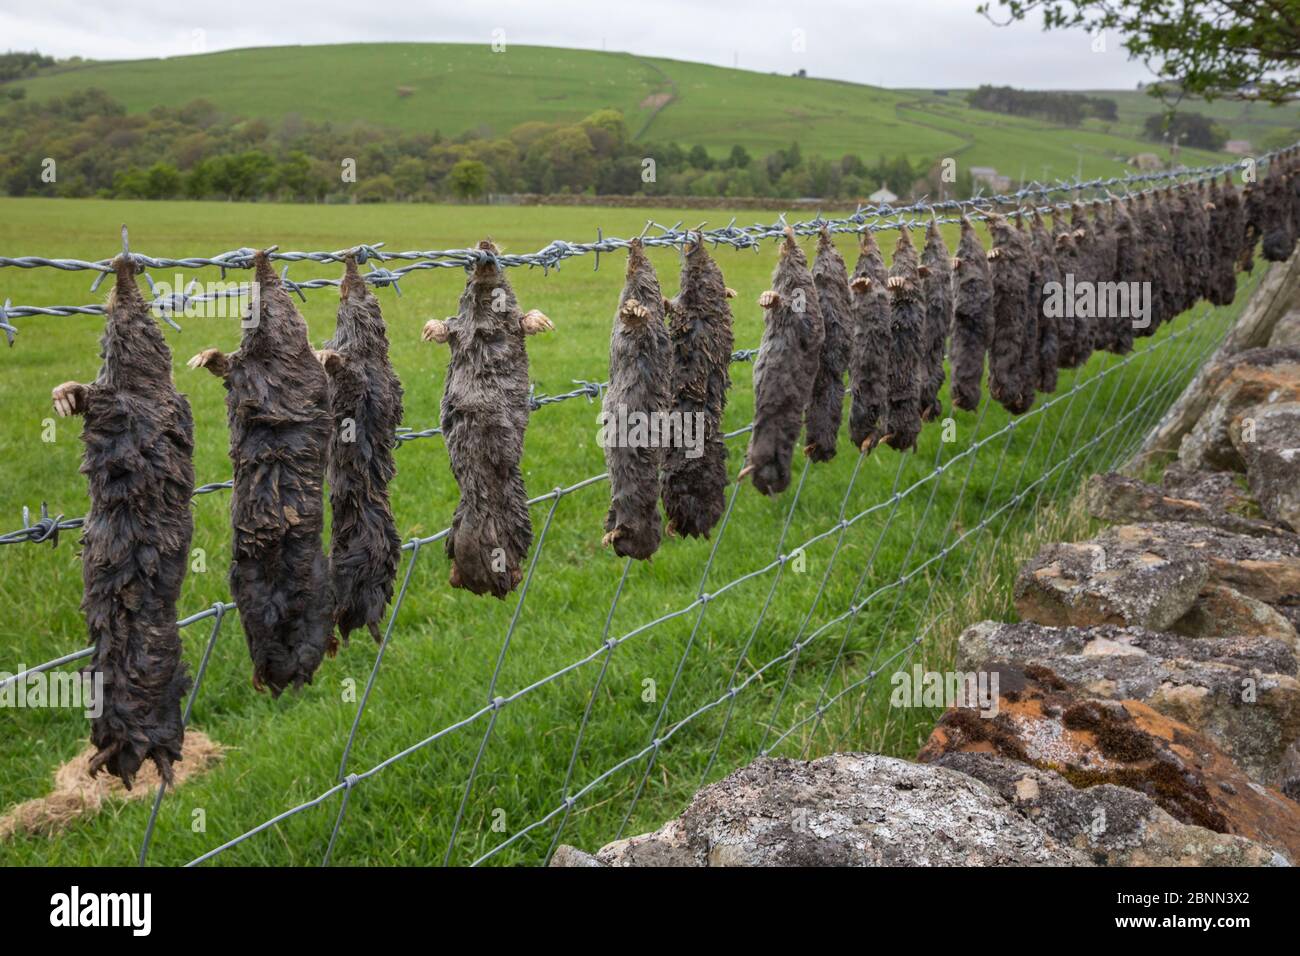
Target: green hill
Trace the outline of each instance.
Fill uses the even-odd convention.
[[[867,159],[903,154],[913,161],[955,156],[970,164],[995,166],[1011,177],[1074,174],[1097,175],[1118,173],[1125,158],[1153,147],[1138,138],[1139,108],[1125,98],[1121,121],[1108,131],[1092,121],[1079,130],[969,109],[960,96],[884,89],[837,81],[759,73],[627,54],[512,45],[496,54],[486,45],[397,43],[262,48],[150,60],[87,63],[53,69],[21,83],[28,97],[38,101],[90,87],[103,89],[136,113],[206,98],[228,114],[275,119],[296,115],[315,120],[457,134],[486,129],[501,135],[524,121],[571,122],[607,106],[621,110],[638,141],[703,146],[719,157],[737,143],[758,154],[797,141],[804,153],[835,157],[853,152]],[[1213,161],[1212,155],[1186,150],[1186,162]]]
[[[1180,112],[1201,113],[1229,132],[1230,138],[1250,141],[1256,149],[1267,149],[1272,140],[1284,139],[1292,143],[1300,134],[1300,101],[1277,106],[1248,100],[1216,100],[1209,103],[1191,98],[1179,105]],[[1102,96],[1114,100],[1118,106],[1119,122],[1115,128],[1129,135],[1138,135],[1147,117],[1162,111],[1162,102],[1140,90],[1094,91],[1087,95]]]

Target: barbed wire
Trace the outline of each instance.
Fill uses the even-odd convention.
[[[1151,184],[1203,180],[1254,166],[1267,165],[1280,149],[1254,159],[1243,159],[1219,164],[1088,179],[1058,180],[1050,184],[1032,182],[1013,192],[933,201],[927,197],[903,206],[880,204],[859,205],[852,215],[835,218],[822,217],[787,223],[783,215],[774,223],[737,226],[734,217],[726,226],[705,230],[706,223],[683,229],[681,221],[669,227],[648,220],[639,240],[647,247],[680,247],[690,241],[757,251],[763,242],[780,238],[788,227],[801,237],[814,236],[824,228],[835,234],[923,227],[933,221],[943,224],[959,222],[961,213],[976,221],[985,220],[989,211],[1049,213],[1067,203],[1025,206],[1026,200],[1038,200],[1061,193],[1119,190],[1131,196],[1152,190],[1137,188]],[[385,251],[383,242],[365,243],[337,251],[268,251],[270,259],[286,263],[280,276],[285,286],[305,303],[307,290],[339,286],[341,279],[321,277],[296,282],[288,277],[288,264],[306,262],[321,264],[342,263],[350,254],[371,269],[360,274],[366,282],[380,289],[390,286],[400,295],[400,281],[411,273],[440,268],[470,268],[481,262],[493,262],[502,267],[541,267],[545,274],[569,258],[591,255],[598,270],[601,255],[628,248],[631,238],[605,237],[600,229],[594,242],[555,240],[534,253],[510,254],[479,249]],[[211,256],[159,257],[130,252],[153,292],[157,289],[147,270],[219,268],[224,281],[228,270],[251,268],[257,250],[245,247]],[[175,317],[196,304],[244,297],[247,290],[237,287],[196,293],[193,281],[183,289],[156,296],[149,304],[160,318],[179,330]],[[35,256],[0,256],[0,268],[51,268],[63,271],[95,271],[92,293],[112,269],[113,259],[89,260]],[[31,316],[104,315],[105,304],[36,306],[14,305],[8,298],[0,308],[0,327],[12,347],[18,331],[10,319]],[[392,270],[375,264],[395,261],[409,262]]]

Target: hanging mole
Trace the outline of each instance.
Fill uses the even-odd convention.
[[[192,413],[186,398],[173,387],[171,353],[137,286],[135,263],[126,249],[126,228],[122,228],[124,252],[111,263],[117,280],[108,300],[99,374],[92,384],[67,382],[53,389],[52,399],[59,416],[84,415],[82,474],[87,476],[91,503],[82,531],[83,607],[94,652],[84,674],[103,676],[98,715],[92,719],[91,739],[96,751],[89,764],[91,776],[105,769],[129,789],[144,760],[152,760],[163,780],[172,782],[172,763],[181,759],[184,730],[180,701],[190,683],[182,656],[176,605],[188,561],[192,532],[190,501],[194,485]]]
[[[390,505],[388,487],[396,473],[393,455],[397,443],[395,435],[403,413],[403,390],[389,360],[386,330],[379,303],[358,271],[355,255],[346,257],[334,338],[317,355],[329,376],[329,396],[334,422],[329,448],[328,477],[332,512],[330,570],[335,603],[334,619],[345,644],[351,631],[364,626],[376,641],[382,640],[378,625],[393,591],[400,553],[400,542]]]
[[[1061,282],[1060,269],[1056,256],[1056,243],[1047,229],[1039,210],[1035,207],[1032,217],[1030,240],[1034,257],[1034,289],[1036,296],[1031,297],[1031,306],[1037,309],[1036,342],[1026,342],[1026,347],[1034,357],[1033,365],[1035,373],[1033,384],[1037,391],[1045,393],[1055,392],[1058,382],[1059,354],[1059,318],[1054,309],[1048,307],[1052,286]]]
[[[986,355],[991,341],[993,326],[992,315],[993,289],[987,256],[977,233],[969,219],[964,214],[961,218],[961,233],[954,265],[957,278],[951,341],[952,384],[951,389],[953,404],[960,409],[972,411],[978,408]]]
[[[702,455],[680,443],[666,450],[661,493],[669,534],[706,538],[725,512],[727,476],[727,449],[722,437],[722,418],[730,385],[729,370],[733,345],[732,316],[727,300],[736,294],[724,285],[722,273],[698,237],[683,244],[679,295],[666,305],[671,351],[670,401],[673,414],[684,422],[688,416],[703,423]]]
[[[869,453],[884,435],[888,409],[888,364],[891,344],[888,272],[874,234],[869,229],[861,233],[859,256],[850,285],[853,322],[850,370],[851,403],[850,412],[850,438],[862,453]]]
[[[1057,318],[1058,367],[1062,369],[1073,369],[1083,365],[1091,354],[1093,330],[1091,320],[1083,315],[1072,314],[1075,310],[1063,308]],[[1054,250],[1061,282],[1066,283],[1069,276],[1073,276],[1076,284],[1081,281],[1089,264],[1083,259],[1079,236],[1066,221],[1063,210],[1058,209],[1053,212],[1053,230]]]
[[[285,689],[309,683],[326,653],[332,655],[338,644],[333,632],[333,601],[321,538],[324,516],[323,483],[332,423],[327,378],[308,341],[307,327],[272,267],[267,250],[254,255],[258,302],[245,324],[240,349],[228,355],[212,348],[190,359],[190,368],[205,368],[225,384],[234,477],[231,504],[234,551],[229,583],[245,632],[253,665],[253,685],[277,696]]]
[[[1265,260],[1271,262],[1281,262],[1290,257],[1295,241],[1292,208],[1294,197],[1289,168],[1282,156],[1274,159],[1263,182],[1256,184],[1255,190],[1261,192],[1263,203],[1258,230],[1262,238],[1262,255]]]
[[[1213,181],[1210,195],[1211,211],[1210,233],[1212,278],[1209,283],[1209,302],[1219,306],[1231,304],[1236,296],[1236,272],[1244,241],[1245,225],[1240,196],[1229,175],[1225,175],[1221,186],[1218,180]]]
[[[1141,241],[1135,221],[1129,210],[1127,201],[1112,200],[1111,224],[1115,243],[1114,279],[1120,283],[1142,282]],[[1135,332],[1134,320],[1130,317],[1118,317],[1113,327],[1112,351],[1121,355],[1132,352]]]
[[[661,523],[658,508],[664,443],[652,440],[647,429],[642,429],[644,441],[626,444],[609,438],[618,422],[638,418],[646,422],[660,422],[668,407],[671,352],[668,332],[664,323],[664,300],[656,274],[638,238],[630,242],[626,277],[613,327],[610,350],[610,382],[603,399],[604,453],[611,486],[611,503],[604,525],[606,534],[602,542],[620,556],[646,560],[660,547]]]
[[[890,327],[889,390],[885,443],[899,451],[915,449],[921,428],[920,405],[921,338],[925,319],[925,306],[921,281],[929,272],[920,265],[907,228],[904,224],[900,229],[886,286],[890,294]]]
[[[927,228],[926,241],[920,262],[927,273],[922,282],[925,301],[925,318],[920,352],[921,370],[920,416],[923,422],[937,420],[942,414],[942,405],[938,397],[945,378],[944,362],[947,336],[953,319],[953,261],[936,222],[932,219]]]
[[[1163,322],[1171,321],[1186,308],[1187,277],[1184,272],[1183,259],[1186,246],[1182,204],[1173,191],[1166,187],[1157,193],[1153,203],[1153,207],[1163,226],[1161,262],[1162,266]]]
[[[449,345],[451,355],[441,407],[441,424],[454,476],[461,492],[444,548],[452,563],[450,585],[503,599],[522,580],[522,562],[532,542],[532,528],[520,466],[530,409],[526,337],[554,329],[552,322],[537,309],[523,314],[497,257],[498,249],[489,239],[477,243],[482,254],[472,268],[456,314],[445,320],[430,320],[423,329],[423,340]]]
[[[1148,323],[1143,327],[1134,329],[1135,337],[1151,337],[1166,318],[1165,306],[1168,296],[1163,289],[1168,269],[1166,248],[1167,238],[1164,222],[1157,209],[1150,193],[1139,193],[1134,200],[1133,214],[1138,231],[1142,238],[1140,255],[1142,280],[1150,284],[1149,304],[1151,309]]]
[[[1032,283],[1033,256],[1026,234],[999,215],[993,214],[988,218],[992,244],[987,254],[990,263],[994,290],[994,333],[989,355],[989,395],[1014,414],[1023,414],[1032,402],[1037,367],[1036,344],[1036,322],[1030,335],[1028,313],[1033,292]]]
[[[763,494],[774,495],[786,490],[791,480],[791,458],[816,377],[825,333],[817,295],[804,253],[795,241],[793,230],[786,226],[771,289],[761,294],[758,304],[764,308],[764,331],[753,372],[755,413],[746,464],[739,477],[752,474],[753,486]]]
[[[835,247],[828,229],[824,225],[820,230],[817,253],[811,272],[825,331],[816,378],[807,411],[805,426],[806,454],[815,462],[829,461],[835,456],[838,433],[843,413],[844,374],[849,363],[852,341],[852,319],[849,281],[845,262]]]

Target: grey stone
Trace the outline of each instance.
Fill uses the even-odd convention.
[[[556,849],[552,856],[549,866],[554,867],[582,867],[601,868],[605,865],[591,855],[566,844],[561,844]]]
[[[1295,346],[1300,347],[1300,309],[1292,309],[1280,318],[1274,326],[1269,342],[1269,347],[1276,348],[1288,346]]]
[[[1211,526],[1176,521],[1118,526],[1108,529],[1092,540],[1114,561],[1120,554],[1182,556],[1192,553],[1204,559],[1208,565],[1210,582],[1225,585],[1274,606],[1300,604],[1300,536],[1285,532],[1270,536],[1251,536],[1236,534]],[[1164,625],[1145,623],[1160,630]]]
[[[1300,401],[1300,347],[1289,346],[1280,348],[1255,348],[1239,353],[1212,370],[1207,382],[1209,397],[1208,405],[1193,428],[1181,440],[1178,457],[1185,466],[1195,469],[1219,469],[1245,471],[1245,462],[1231,441],[1230,429],[1248,408],[1265,403]]]
[[[1210,573],[1203,557],[1178,545],[1153,548],[1118,547],[1096,539],[1085,542],[1046,545],[1018,574],[1013,592],[1020,617],[1049,626],[1088,626],[1101,624],[1140,625],[1162,630],[1184,615],[1191,607]]]
[[[1166,467],[1161,482],[1164,492],[1169,496],[1193,500],[1215,510],[1247,517],[1258,517],[1258,507],[1246,490],[1244,476],[1232,471],[1211,471],[1190,469],[1175,460]]]
[[[1225,510],[1217,505],[1171,494],[1166,490],[1117,473],[1093,475],[1084,486],[1085,503],[1091,515],[1102,520],[1121,523],[1148,521],[1182,521],[1216,526],[1235,533],[1264,536],[1292,530],[1289,526],[1280,526],[1271,521],[1247,517]]]
[[[1287,616],[1271,605],[1224,585],[1207,584],[1198,595],[1192,607],[1170,627],[1171,631],[1193,637],[1228,637],[1236,635],[1256,635],[1280,640],[1300,651],[1300,644],[1295,627]]]
[[[1252,407],[1230,431],[1234,446],[1245,461],[1248,482],[1263,514],[1272,520],[1285,523],[1294,529],[1300,527],[1300,403],[1295,401]]]
[[[655,832],[610,844],[595,854],[597,861],[610,866],[932,866],[1090,865],[1088,854],[1062,846],[1022,816],[985,784],[952,770],[871,754],[841,753],[808,762],[763,758],[698,792],[684,814]]]

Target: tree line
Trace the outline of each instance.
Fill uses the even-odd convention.
[[[967,101],[974,108],[1012,115],[1042,118],[1061,125],[1072,127],[1078,126],[1088,117],[1110,122],[1118,121],[1118,107],[1115,100],[1103,97],[1092,97],[1082,93],[1020,90],[1007,86],[983,85],[967,94]]]
[[[575,123],[525,122],[500,135],[484,128],[445,138],[439,131],[407,133],[362,122],[341,125],[288,115],[277,121],[229,115],[205,100],[134,114],[101,89],[87,89],[37,103],[25,98],[8,101],[0,111],[0,186],[7,194],[113,198],[320,201],[415,201],[474,200],[492,193],[514,193],[863,199],[883,186],[902,198],[919,193],[968,197],[972,183],[964,173],[955,183],[940,183],[936,168],[899,156],[868,161],[853,153],[834,158],[805,154],[797,142],[758,156],[739,143],[723,155],[673,142],[632,142],[621,112],[602,109]]]

